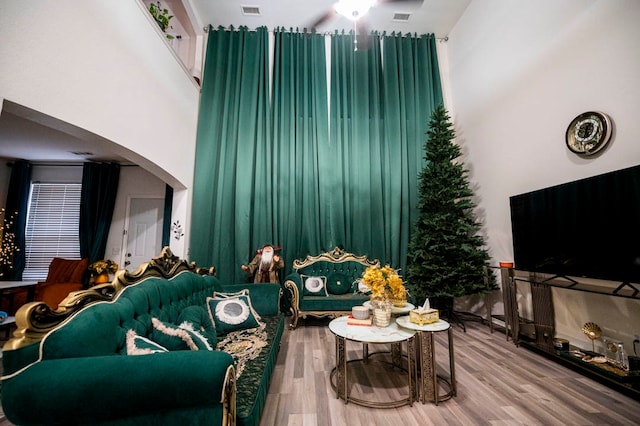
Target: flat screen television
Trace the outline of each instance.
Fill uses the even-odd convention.
[[[584,277],[640,284],[640,165],[510,197],[515,269],[572,277]]]

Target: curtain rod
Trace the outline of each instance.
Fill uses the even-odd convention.
[[[325,35],[330,35],[339,34],[338,30],[334,31],[315,32],[317,34]],[[449,39],[448,35],[443,37],[435,37],[436,40],[442,42],[447,42]],[[232,31],[245,26],[240,26],[238,27],[222,27],[223,30],[228,31]],[[204,33],[208,33],[210,26],[204,26],[203,29]],[[404,36],[415,34],[417,36],[417,32],[410,32],[403,35]],[[276,31],[271,29],[267,29],[267,33],[273,33]],[[297,26],[295,31],[300,32]],[[380,34],[386,34],[386,31],[384,31]],[[306,33],[308,32],[303,30],[302,33]],[[214,28],[221,28],[219,26]],[[427,34],[420,34],[423,35],[429,35]]]
[[[50,162],[41,162],[35,161],[29,163],[33,166],[48,166],[71,167],[83,167],[84,163],[89,162],[95,162],[93,161],[84,161],[80,163]],[[139,165],[135,164],[119,164],[120,167],[140,167]],[[9,161],[5,164],[9,167],[13,167],[14,161]]]

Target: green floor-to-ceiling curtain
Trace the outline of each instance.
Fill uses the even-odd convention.
[[[381,258],[395,267],[405,268],[409,238],[414,222],[417,218],[418,184],[418,175],[424,164],[424,147],[429,120],[433,111],[443,100],[436,48],[436,40],[433,35],[405,36],[398,34],[382,35],[383,65],[383,83],[384,135],[381,146],[383,163],[382,170],[384,178],[384,225],[380,232],[384,233],[385,251]]]
[[[332,37],[331,86],[331,141],[334,154],[339,163],[334,162],[333,186],[344,190],[330,194],[331,224],[335,237],[351,251],[367,254],[400,269],[405,267],[409,237],[416,214],[418,175],[423,165],[423,148],[429,118],[433,109],[443,101],[434,35],[414,37],[397,34],[379,36],[374,34],[367,50],[354,51],[352,35],[337,34]]]
[[[330,100],[327,100],[326,59],[323,36],[275,30],[273,38],[273,89],[271,103],[269,97],[267,30],[262,28],[255,31],[210,31],[204,72],[198,134],[191,239],[191,258],[202,265],[214,264],[223,280],[245,279],[239,265],[249,261],[255,249],[267,242],[281,245],[288,267],[293,259],[341,245],[350,251],[375,257],[396,267],[404,268],[408,243],[416,208],[418,173],[423,164],[423,146],[429,118],[434,107],[443,101],[433,36],[373,35],[368,49],[355,52],[351,33],[331,35]],[[328,122],[326,110],[330,102]]]
[[[230,31],[211,28],[208,34],[198,127],[191,229],[191,258],[201,265],[215,265],[220,279],[237,281],[245,279],[240,265],[248,262],[257,245],[264,244],[275,238],[273,232],[273,207],[267,194],[274,190],[270,177],[273,172],[269,131],[268,36],[266,28],[249,31],[245,28]]]
[[[327,236],[330,241],[343,246],[349,251],[360,254],[366,254],[373,258],[384,258],[385,250],[383,209],[385,204],[381,152],[383,132],[382,97],[382,60],[380,50],[379,36],[373,34],[367,50],[354,50],[353,34],[334,34],[331,38],[330,143],[331,153],[323,167],[327,177],[328,190],[324,194],[329,217]]]
[[[321,161],[329,155],[327,89],[325,43],[324,35],[317,34],[306,34],[276,30],[274,36],[273,90],[272,103],[272,124],[274,152],[273,165],[273,177],[278,189],[274,194],[273,214],[276,225],[275,232],[276,242],[283,246],[283,256],[289,266],[293,259],[311,253],[317,253],[327,245],[326,220],[322,216],[323,206],[322,201],[326,195],[327,169],[321,170],[324,165]]]

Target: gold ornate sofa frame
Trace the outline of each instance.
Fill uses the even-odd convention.
[[[33,302],[23,305],[16,314],[16,321],[17,329],[14,333],[13,338],[6,343],[3,349],[7,351],[20,349],[43,340],[46,335],[72,318],[84,308],[92,304],[103,301],[113,301],[126,287],[140,282],[151,277],[170,279],[185,271],[192,272],[201,275],[215,275],[215,268],[198,268],[194,262],[190,263],[172,254],[168,246],[163,248],[160,256],[140,265],[133,273],[122,270],[118,271],[112,282],[98,285],[86,290],[71,292],[54,310],[43,302]],[[227,368],[222,384],[221,404],[222,404],[222,424],[228,426],[236,425],[236,376],[235,369],[232,365]],[[3,380],[11,377],[5,376]]]
[[[118,271],[112,283],[99,284],[86,290],[71,292],[54,310],[43,302],[31,302],[24,305],[16,312],[16,329],[11,340],[4,345],[5,350],[17,349],[39,341],[48,333],[87,305],[100,301],[109,301],[114,299],[125,287],[150,277],[170,278],[183,271],[189,271],[203,275],[215,275],[215,267],[207,268],[198,268],[194,262],[189,263],[185,260],[175,256],[168,246],[163,248],[161,255],[141,265],[133,272],[122,270]]]
[[[366,255],[357,255],[345,251],[341,247],[336,247],[331,251],[315,256],[308,255],[305,259],[297,259],[293,261],[293,268],[295,272],[289,275],[285,281],[284,286],[291,292],[291,307],[292,319],[290,325],[291,330],[297,327],[299,318],[305,319],[309,316],[320,318],[335,318],[344,315],[352,309],[328,309],[316,310],[318,309],[306,310],[301,307],[303,295],[300,294],[300,288],[292,276],[294,274],[299,274],[301,270],[310,267],[319,262],[328,262],[337,266],[352,262],[362,265],[363,269],[370,266],[380,266],[380,261],[376,259],[372,260],[368,259]],[[361,275],[352,277],[355,281]],[[363,303],[359,299],[356,304]]]

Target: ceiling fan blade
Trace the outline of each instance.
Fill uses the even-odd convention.
[[[362,17],[356,21],[355,25],[356,31],[356,45],[358,50],[367,50],[371,45],[371,40],[370,29],[366,18]]]
[[[378,0],[378,4],[389,3],[400,3],[421,4],[425,1],[423,0]]]
[[[326,13],[321,16],[308,27],[309,28],[313,30],[314,29],[315,29],[324,23],[335,17],[337,13],[333,7],[331,7]]]

